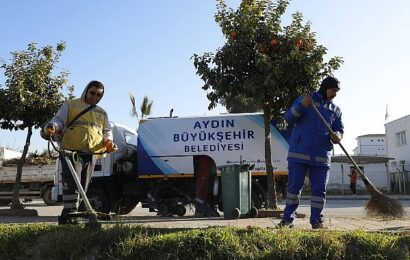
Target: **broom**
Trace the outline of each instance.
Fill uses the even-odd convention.
[[[403,207],[399,201],[394,198],[390,198],[382,194],[382,192],[377,189],[364,174],[353,159],[348,153],[341,143],[339,141],[338,144],[350,161],[354,166],[358,172],[366,187],[371,196],[369,200],[366,205],[367,215],[376,215],[388,217],[401,217],[405,214]],[[322,122],[330,133],[333,134],[334,132],[326,121],[316,107],[312,104],[311,106]]]

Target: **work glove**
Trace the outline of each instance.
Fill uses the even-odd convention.
[[[301,103],[304,108],[306,108],[310,106],[313,102],[313,100],[311,96],[309,95],[304,95],[304,97]]]
[[[108,153],[110,153],[116,151],[118,149],[114,143],[112,143],[114,142],[110,140],[106,140],[105,143],[105,147]]]
[[[53,125],[55,124],[50,123],[48,124],[47,124],[45,132],[47,134],[45,135],[52,136],[55,134],[56,130],[55,126]]]
[[[341,134],[339,132],[335,132],[331,134],[330,137],[333,143],[337,144],[338,143],[341,141]]]

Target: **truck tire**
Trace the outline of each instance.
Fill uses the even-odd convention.
[[[181,217],[182,215],[183,217],[186,213],[186,209],[184,205],[178,205],[176,209],[176,214]]]
[[[115,209],[115,213],[118,215],[126,215],[130,213],[136,206],[139,202],[140,201],[124,200],[120,200],[117,205],[118,205]]]
[[[46,187],[42,194],[42,198],[44,202],[47,206],[52,206],[57,204],[57,202],[52,200],[51,195],[52,194],[51,187]]]
[[[89,188],[87,192],[87,196],[90,203],[94,210],[98,211],[96,212],[109,213],[110,211],[110,203],[108,198],[106,194],[103,190],[95,188]]]
[[[10,199],[0,199],[0,206],[6,206],[10,204],[12,200]]]

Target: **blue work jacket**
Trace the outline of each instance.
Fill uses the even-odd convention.
[[[290,141],[288,157],[288,162],[297,162],[306,163],[315,166],[330,166],[331,158],[331,152],[333,148],[333,144],[331,140],[329,132],[313,109],[310,107],[304,108],[302,105],[303,96],[300,96],[286,112],[284,118],[290,127],[293,127],[293,130]],[[322,94],[318,92],[314,92],[311,94],[313,102],[334,132],[339,132],[342,137],[344,127],[342,121],[340,108],[331,101],[324,100]]]

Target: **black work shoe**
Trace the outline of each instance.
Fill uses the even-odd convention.
[[[316,230],[321,229],[327,229],[322,223],[318,223],[316,224],[312,224],[312,229]]]
[[[281,222],[276,225],[276,228],[285,228],[283,227],[291,228],[293,227],[293,223],[292,222],[284,221],[286,220],[281,220]]]

